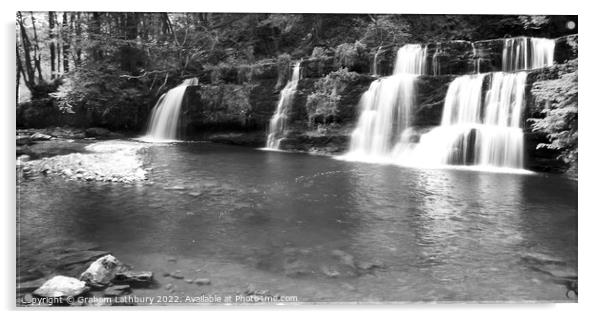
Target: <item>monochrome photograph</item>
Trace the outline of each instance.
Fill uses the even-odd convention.
[[[140,306],[185,307],[349,305],[437,303],[578,303],[578,15],[493,14],[359,13],[231,12],[148,12],[140,11],[15,11],[15,101],[16,177],[16,308]]]

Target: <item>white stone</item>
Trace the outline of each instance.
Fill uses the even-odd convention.
[[[75,278],[63,276],[58,275],[54,277],[47,281],[39,288],[35,290],[33,294],[38,296],[45,297],[72,297],[80,295],[88,291],[89,289],[86,285],[86,283]]]

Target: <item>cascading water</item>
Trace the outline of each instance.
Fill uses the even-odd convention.
[[[441,53],[441,44],[437,42],[437,46],[432,58],[432,65],[433,75],[437,76],[441,74],[441,67],[439,59],[439,57]]]
[[[147,135],[141,139],[152,141],[170,141],[177,140],[180,111],[183,98],[187,87],[194,85],[198,85],[198,79],[196,78],[185,79],[178,87],[173,88],[161,96],[153,109],[147,133]]]
[[[403,150],[399,157],[399,161],[405,164],[424,166],[455,165],[475,165],[485,168],[491,167],[520,169],[523,165],[523,135],[521,125],[521,116],[524,106],[524,91],[526,76],[526,72],[512,73],[497,72],[490,75],[481,74],[458,77],[451,83],[446,96],[441,126],[435,128],[421,136],[420,143]],[[484,104],[482,90],[484,81],[486,77],[490,77],[489,89],[486,93]]]
[[[386,160],[390,155],[394,145],[398,143],[402,131],[410,125],[410,113],[415,101],[414,89],[416,76],[426,73],[426,48],[413,44],[404,46],[398,50],[393,75],[379,79],[373,82],[367,92],[362,95],[360,102],[362,111],[355,129],[352,133],[350,151],[342,159],[375,162]]]
[[[441,125],[422,135],[418,144],[398,147],[397,161],[407,165],[429,166],[450,165],[471,165],[490,170],[509,169],[523,169],[524,138],[521,125],[525,101],[525,88],[527,73],[522,70],[544,67],[553,64],[554,41],[546,39],[516,38],[506,40],[503,52],[503,72],[460,76],[451,83],[446,95]],[[482,91],[485,78],[489,79],[487,91],[483,97]]]
[[[530,70],[544,67],[552,65],[554,56],[555,42],[553,39],[522,37],[506,39],[504,44],[502,66],[502,71],[507,72],[522,70]]]
[[[474,73],[480,73],[480,56],[479,56],[476,48],[474,43],[471,43],[472,48],[473,60],[473,69]]]
[[[377,76],[379,75],[378,68],[378,57],[380,53],[382,46],[379,46],[374,56],[373,62],[372,71],[373,76]]]
[[[281,91],[279,101],[275,112],[270,121],[268,137],[267,138],[266,148],[275,150],[279,149],[281,139],[286,129],[289,110],[294,98],[300,76],[300,61],[294,67],[291,79]]]

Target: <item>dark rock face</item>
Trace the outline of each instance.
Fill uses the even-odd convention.
[[[455,41],[451,42],[446,42],[435,44],[429,44],[427,47],[427,73],[433,75],[456,74],[464,74],[475,73],[476,69],[474,66],[477,58],[473,53],[472,43],[467,41]]]
[[[338,69],[335,65],[334,57],[326,57],[324,58],[313,58],[302,61],[300,66],[301,78],[318,78]]]
[[[416,88],[417,95],[416,102],[416,106],[413,112],[412,125],[421,127],[422,126],[435,126],[440,124],[446,95],[448,86],[454,78],[454,76],[422,76],[417,79]]]

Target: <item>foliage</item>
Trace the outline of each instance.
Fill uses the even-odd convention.
[[[319,47],[314,47],[313,52],[312,50],[311,58],[322,59],[327,57],[332,54],[332,51],[326,48],[317,46]]]
[[[538,147],[542,147],[560,150],[561,152],[560,158],[566,162],[573,166],[577,164],[578,156],[578,77],[576,72],[562,74],[559,79],[539,81],[534,83],[531,91],[535,98],[536,103],[545,115],[544,119],[532,119],[534,131],[546,133],[551,142],[539,144]]]
[[[308,96],[306,103],[306,110],[308,118],[308,124],[311,128],[318,122],[325,124],[336,121],[339,110],[341,95],[349,83],[357,80],[360,75],[355,72],[350,72],[347,68],[343,68],[331,73],[317,81],[314,85],[314,92]]]
[[[342,67],[347,68],[353,71],[362,72],[368,70],[370,62],[369,60],[369,56],[366,49],[366,45],[361,42],[357,41],[354,43],[343,43],[336,47],[335,52],[335,62],[338,67]]]
[[[409,25],[401,15],[379,15],[375,17],[371,17],[371,22],[366,27],[363,36],[360,41],[371,47],[377,47],[386,44],[405,43],[410,35],[408,32],[409,30]]]

